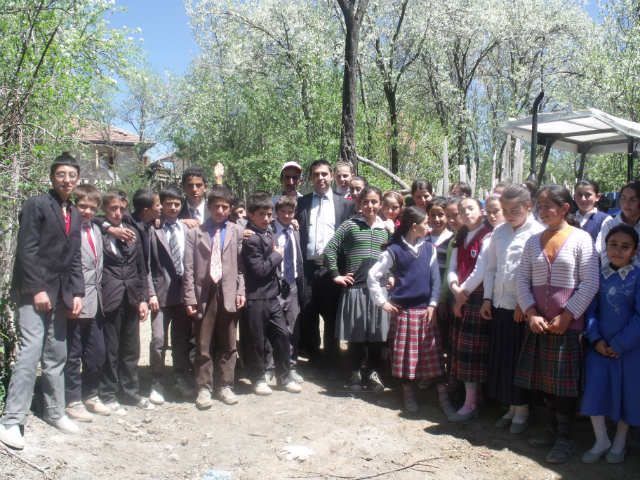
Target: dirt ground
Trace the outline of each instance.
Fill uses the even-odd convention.
[[[380,394],[346,392],[347,377],[339,381],[306,381],[299,396],[276,390],[271,397],[255,397],[245,381],[239,381],[236,388],[241,403],[230,407],[217,401],[209,411],[199,412],[193,402],[169,397],[167,402],[150,413],[129,409],[127,417],[96,417],[92,424],[81,424],[80,435],[70,436],[60,433],[33,415],[26,432],[27,447],[19,455],[44,470],[49,478],[66,479],[112,478],[117,479],[199,479],[369,478],[426,459],[424,464],[375,478],[404,480],[430,478],[453,479],[608,479],[623,480],[640,478],[640,447],[632,441],[627,450],[627,461],[620,465],[608,465],[602,459],[598,465],[586,466],[580,462],[580,455],[591,446],[594,439],[589,419],[579,419],[574,430],[580,450],[567,464],[549,467],[544,461],[546,451],[529,446],[528,437],[542,430],[544,425],[535,422],[527,433],[517,437],[492,425],[503,413],[501,406],[489,403],[479,419],[465,424],[449,424],[438,408],[436,388],[419,394],[420,411],[415,415],[404,412],[400,384],[388,378],[383,379],[390,390]],[[46,475],[10,456],[0,447],[0,479],[44,479]],[[150,385],[148,354],[141,359],[140,375],[142,394],[148,396]],[[147,350],[150,322],[145,322],[143,329],[143,351]]]

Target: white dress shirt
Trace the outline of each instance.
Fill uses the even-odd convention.
[[[209,217],[209,212],[206,206],[207,202],[203,199],[199,206],[194,207],[187,201],[187,206],[192,219],[197,219],[203,224]],[[194,215],[193,210],[197,210],[198,214],[199,214],[199,218]]]
[[[333,193],[330,189],[322,198],[322,217],[320,221],[323,227],[318,231],[322,232],[322,238],[316,241],[316,228],[318,225],[318,212],[320,208],[320,203],[321,195],[314,191],[312,202],[309,221],[309,238],[307,248],[307,259],[314,259],[323,258],[323,254],[324,248],[334,234],[337,227],[336,222],[333,198]]]
[[[123,255],[123,252],[120,252],[117,247],[116,243],[117,239],[111,234],[109,234],[109,243],[111,251],[118,256],[119,255]],[[116,227],[119,228],[123,228],[123,224],[122,222]]]
[[[367,282],[371,298],[375,304],[381,307],[388,301],[387,291],[380,284],[380,280],[384,274],[394,266],[393,257],[389,251],[385,250],[369,271]],[[441,281],[435,246],[432,250],[432,256],[430,260],[431,292],[429,306],[436,306],[441,293]],[[410,244],[403,236],[402,240],[413,253],[417,254],[424,244],[424,239],[419,240],[415,245]]]
[[[451,286],[453,282],[458,282],[457,269],[457,252],[458,248],[453,248],[449,266],[449,269],[447,273],[447,283]],[[469,245],[469,244],[484,225],[482,224],[474,230],[469,231],[465,239],[465,246]],[[490,237],[482,243],[479,255],[480,256],[485,252],[487,247],[490,242]]]
[[[181,221],[176,220],[174,223],[177,227],[176,233],[178,244],[179,253],[182,260],[182,269],[184,272],[184,255],[185,243],[186,229],[184,225]],[[172,230],[170,226],[170,222],[165,221],[163,228],[167,242],[167,245],[170,245],[170,241],[172,236]]]
[[[293,226],[285,227],[277,220],[275,222],[276,235],[276,239],[280,248],[284,251],[286,240],[287,235],[284,230],[287,228],[290,230],[288,234],[291,240],[293,247],[293,256],[294,274],[296,278],[298,277],[297,266],[297,250],[295,241],[295,237],[292,230]],[[284,258],[281,267],[284,275]]]

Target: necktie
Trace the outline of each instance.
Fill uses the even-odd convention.
[[[291,238],[291,228],[287,228],[283,230],[285,234],[284,257],[284,277],[289,285],[293,284],[295,281],[294,255],[293,242]]]
[[[221,229],[216,229],[212,242],[211,249],[211,254],[210,275],[215,284],[221,279],[222,275],[221,249],[220,247]]]
[[[94,259],[97,263],[97,255],[94,243],[92,238],[90,226],[88,225],[84,225],[83,227],[85,230],[87,237],[88,242],[94,255]]]
[[[201,221],[199,209],[190,208],[192,218],[196,220]]]
[[[177,235],[180,234],[177,227],[177,222],[169,223],[168,225],[171,231],[171,235],[169,241],[169,246],[171,255],[176,272],[178,275],[182,275],[182,259],[180,253],[179,244]]]
[[[324,229],[323,206],[323,201],[327,196],[319,196],[319,204],[316,219],[315,244],[316,256],[322,256],[323,254],[325,244],[324,243]]]
[[[62,211],[65,222],[65,227],[67,237],[69,235],[70,225],[70,211],[67,204],[65,202],[62,206]]]

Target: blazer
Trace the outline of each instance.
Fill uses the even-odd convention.
[[[126,291],[129,305],[137,308],[141,302],[148,302],[148,282],[147,267],[144,261],[144,255],[140,236],[134,229],[135,241],[130,243],[119,240],[115,240],[122,253],[116,254],[111,249],[109,234],[102,234],[103,247],[103,275],[102,282],[103,308],[104,312],[111,312],[119,307]]]
[[[175,306],[183,303],[183,294],[182,275],[177,274],[173,261],[168,241],[164,229],[165,222],[163,219],[159,228],[152,227],[149,232],[150,242],[149,267],[150,272],[149,279],[149,296],[157,296],[159,305],[162,308],[169,306]],[[189,229],[183,225],[184,231]]]
[[[188,230],[185,245],[183,284],[184,300],[184,306],[195,306],[199,314],[205,315],[211,281],[210,273],[211,249],[211,241],[206,224]],[[243,229],[232,222],[227,222],[222,257],[222,274],[221,285],[224,301],[224,309],[229,312],[236,312],[236,296],[245,296],[244,266],[241,254],[242,249]]]
[[[13,301],[32,305],[34,294],[44,292],[48,294],[52,308],[55,308],[59,294],[68,308],[73,308],[73,297],[84,297],[85,289],[80,248],[81,242],[81,215],[75,207],[70,205],[69,210],[71,215],[69,233],[67,237],[64,217],[62,211],[62,201],[53,189],[46,193],[32,197],[25,202],[19,214],[19,229],[11,288],[11,297]]]
[[[300,245],[302,252],[304,261],[306,262],[307,248],[309,233],[310,213],[314,193],[313,192],[298,199],[296,218],[299,224],[299,229]],[[355,205],[352,200],[348,200],[339,195],[334,192],[329,192],[333,197],[333,202],[335,213],[335,226],[336,230],[344,221],[350,218],[355,212]],[[343,266],[345,259],[339,259],[339,266]]]
[[[247,300],[276,298],[281,293],[280,284],[280,279],[277,271],[284,258],[273,249],[274,243],[272,233],[269,229],[266,233],[261,233],[253,223],[249,222],[247,228],[256,232],[244,240],[242,255],[245,265],[246,271],[245,275],[246,289],[246,296]]]
[[[296,283],[298,295],[298,300],[301,306],[303,302],[304,283],[305,279],[303,267],[304,265],[301,247],[299,231],[292,227],[296,252]],[[282,285],[284,270],[284,258],[277,271],[278,277]],[[270,230],[275,240],[277,233],[275,225],[275,221],[271,223]]]
[[[82,267],[85,285],[85,295],[83,301],[83,308],[79,318],[92,318],[96,317],[97,313],[103,311],[102,298],[102,285],[101,287],[103,268],[103,242],[101,233],[99,227],[94,224],[90,224],[93,232],[94,244],[96,253],[95,256],[88,241],[85,234],[81,232],[81,245]]]

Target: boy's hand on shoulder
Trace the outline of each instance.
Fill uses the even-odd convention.
[[[282,248],[278,246],[274,246],[273,249],[273,251],[283,256],[283,250]]]
[[[111,226],[107,229],[107,233],[111,234],[117,239],[131,243],[135,241],[135,234],[132,230],[122,227],[117,227]]]
[[[188,316],[196,316],[197,312],[195,306],[191,305],[187,305],[186,308],[186,312]]]
[[[236,308],[239,309],[244,307],[245,305],[245,297],[241,295],[237,295],[236,298]]]
[[[152,312],[157,313],[160,309],[159,305],[158,298],[157,296],[151,296],[150,299],[149,304],[149,308]]]
[[[40,292],[34,295],[34,307],[36,311],[47,312],[51,310],[51,306],[49,298],[47,292]]]
[[[190,229],[197,227],[201,224],[200,223],[198,220],[192,219],[184,219],[183,218],[182,223]]]
[[[291,220],[291,225],[294,229],[295,230],[299,230],[300,227],[298,221],[296,219],[292,219],[294,220]]]
[[[146,302],[141,302],[139,308],[139,317],[141,322],[147,321],[146,320],[149,311],[148,306]]]
[[[246,229],[243,231],[243,240],[245,240],[255,234],[254,230]]]

